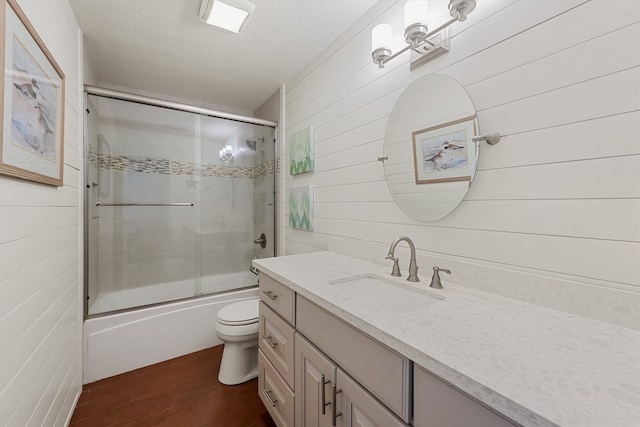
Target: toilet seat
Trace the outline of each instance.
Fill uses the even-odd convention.
[[[257,298],[250,299],[230,304],[221,309],[218,313],[217,320],[221,325],[232,326],[240,326],[253,324],[259,322],[259,299]]]

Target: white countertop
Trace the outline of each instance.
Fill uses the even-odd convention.
[[[254,265],[260,270],[320,306],[511,419],[526,426],[615,427],[640,427],[640,332],[448,283],[443,273],[443,290],[429,289],[430,277],[420,275],[421,282],[415,284],[405,281],[406,277],[394,279],[390,277],[391,265],[387,267],[328,252],[318,252],[309,254],[254,260]],[[399,314],[356,300],[338,286],[326,283],[361,274],[374,274],[394,280],[400,285],[445,296],[445,300],[408,313]]]

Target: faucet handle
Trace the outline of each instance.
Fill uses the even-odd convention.
[[[399,266],[399,258],[395,257],[391,255],[388,255],[384,258],[387,259],[393,260],[393,266],[391,276],[396,277],[400,277],[401,275],[400,269]]]
[[[451,274],[451,271],[448,269],[442,269],[436,266],[433,269],[434,271],[431,282],[430,287],[437,289],[442,289],[441,278],[440,280],[439,272],[441,271],[448,274]]]

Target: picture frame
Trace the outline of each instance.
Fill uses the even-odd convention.
[[[302,186],[304,187],[291,188],[289,192],[289,225],[291,228],[305,231],[313,231],[313,209],[314,205],[313,190],[313,186]]]
[[[314,151],[315,139],[315,132],[314,127],[310,126],[302,130],[293,134],[288,138],[290,153],[290,175],[294,175],[306,173],[314,171],[315,165],[315,155]]]
[[[458,181],[471,181],[477,158],[477,145],[471,140],[476,133],[476,116],[474,115],[413,132],[412,137],[415,179],[416,184],[427,184]]]
[[[0,35],[0,98],[0,133],[3,137],[0,141],[0,174],[55,186],[63,186],[65,76],[60,67],[18,4],[16,0],[0,0],[0,20],[3,24],[3,29]]]

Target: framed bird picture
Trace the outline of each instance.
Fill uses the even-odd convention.
[[[459,181],[470,181],[475,167],[477,155],[477,144],[471,141],[476,132],[475,125],[475,116],[444,123],[430,128],[416,131],[412,133],[415,179],[416,184],[422,184]]]
[[[0,0],[0,19],[2,23],[0,41],[0,78],[2,85],[0,89],[0,129],[2,136],[0,144],[0,174],[7,175],[50,185],[63,186],[63,172],[65,77],[60,67],[15,0]]]

